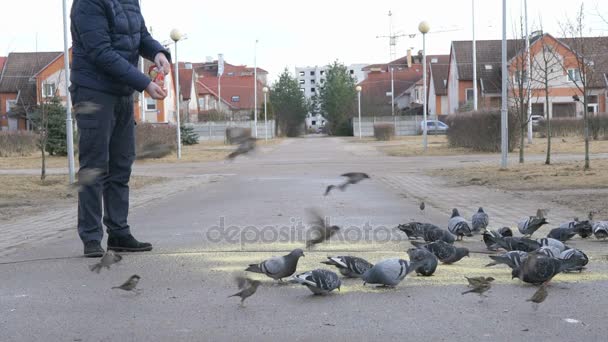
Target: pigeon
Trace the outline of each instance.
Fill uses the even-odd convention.
[[[328,225],[326,221],[319,211],[315,209],[309,209],[308,211],[311,218],[311,229],[310,227],[306,243],[306,248],[310,249],[315,245],[323,242],[327,240],[338,231],[340,227],[334,225],[332,226]]]
[[[438,229],[428,229],[424,231],[423,236],[424,241],[427,242],[443,241],[449,244],[453,244],[455,240],[454,236],[450,232],[440,228],[436,228]]]
[[[498,246],[508,251],[516,251],[531,252],[541,247],[541,245],[539,242],[523,237],[494,237],[494,240]]]
[[[574,229],[575,228],[569,228],[560,227],[552,229],[548,234],[546,237],[551,238],[564,242],[574,237],[577,233]]]
[[[557,248],[553,246],[543,246],[531,253],[542,255],[553,258],[559,258],[561,251]]]
[[[556,239],[550,238],[541,238],[536,240],[539,244],[539,248],[543,246],[549,246],[557,248],[560,252],[560,253],[567,249],[569,249],[569,247],[564,244],[560,241]]]
[[[256,146],[256,143],[257,139],[252,137],[247,137],[249,138],[242,139],[237,148],[225,158],[229,160],[234,160],[237,156],[247,154],[255,150]]]
[[[511,237],[513,236],[513,232],[512,232],[511,228],[507,227],[503,227],[499,229],[498,232],[502,237]]]
[[[72,111],[75,115],[80,114],[92,114],[98,112],[102,107],[101,105],[90,101],[80,101],[72,106]]]
[[[417,262],[409,263],[405,260],[396,258],[392,258],[383,260],[377,263],[370,269],[363,274],[362,279],[364,281],[364,285],[369,284],[377,284],[386,287],[395,287],[405,278],[407,274],[416,269],[418,266]]]
[[[477,277],[469,277],[465,276],[469,284],[469,287],[478,287],[493,282],[495,279],[492,277],[485,277],[481,276]]]
[[[564,251],[559,254],[558,258],[564,260],[571,260],[576,261],[576,266],[575,266],[564,271],[569,272],[577,271],[581,272],[588,263],[589,259],[585,253],[580,250],[572,248],[573,249],[568,249]]]
[[[454,243],[454,236],[448,232],[442,229],[437,226],[430,223],[411,222],[406,224],[401,224],[396,228],[406,233],[409,239],[423,238],[425,242],[433,242],[438,240],[442,240],[448,243]]]
[[[417,248],[425,248],[436,256],[442,263],[447,264],[451,264],[456,262],[460,260],[464,257],[469,255],[469,249],[461,247],[456,247],[443,241],[439,240],[432,243],[424,244],[414,241],[410,243]]]
[[[464,218],[461,216],[455,207],[452,212],[452,215],[448,223],[448,229],[453,235],[457,236],[457,240],[462,240],[465,235],[470,237],[472,234],[471,228]]]
[[[593,224],[593,233],[596,239],[604,239],[608,238],[608,221],[598,221]]]
[[[521,251],[510,251],[500,255],[492,255],[488,256],[494,261],[484,266],[487,267],[494,266],[500,264],[505,264],[512,269],[516,269],[520,267],[527,258],[529,253]]]
[[[494,251],[498,249],[498,245],[496,241],[496,238],[502,238],[502,237],[499,232],[498,232],[494,230],[487,230],[482,234],[482,238],[488,250]]]
[[[593,229],[592,224],[589,220],[579,221],[577,217],[574,220],[563,223],[559,226],[559,229],[570,230],[573,234],[577,234],[583,238],[587,238],[593,234]]]
[[[424,212],[425,208],[425,202],[423,201],[421,202],[419,207],[421,212]]]
[[[548,224],[544,216],[546,211],[538,208],[536,216],[530,216],[522,220],[518,224],[518,229],[522,235],[529,237],[537,230],[540,229],[543,225]]]
[[[244,308],[244,303],[245,299],[246,299],[254,294],[261,283],[260,281],[251,279],[243,276],[239,276],[235,279],[238,287],[241,291],[238,292],[228,297],[228,298],[237,296],[241,298],[240,305]]]
[[[83,186],[93,185],[100,177],[100,176],[104,174],[104,169],[98,168],[81,168],[77,174],[77,181],[69,185],[70,188],[75,189],[79,192],[83,191]]]
[[[295,273],[299,258],[304,256],[302,249],[295,249],[287,255],[280,257],[274,257],[266,260],[258,264],[250,264],[246,271],[257,273],[262,273],[271,278],[277,280],[282,281],[282,278],[289,277]]]
[[[489,223],[489,217],[487,213],[485,213],[482,207],[479,207],[478,211],[472,217],[472,232],[477,233],[475,232],[479,232],[483,230],[485,231]]]
[[[322,269],[317,269],[315,270],[299,274],[293,277],[292,282],[301,284],[306,286],[313,294],[318,295],[326,294],[336,289],[340,290],[341,282],[337,274],[331,271]]]
[[[328,265],[336,266],[339,270],[342,275],[351,278],[360,278],[366,271],[370,269],[373,265],[365,260],[364,259],[352,256],[340,256],[332,257],[328,256],[326,261],[322,261],[321,263]]]
[[[519,268],[512,271],[512,278],[518,278],[526,283],[535,284],[540,284],[549,282],[555,275],[577,266],[578,260],[576,259],[568,259],[564,260],[560,259],[552,258],[546,256],[533,254],[529,254],[527,259],[522,264]]]
[[[438,264],[438,260],[436,256],[427,249],[419,248],[411,248],[407,250],[407,253],[411,262],[414,262],[418,265],[415,271],[417,275],[428,276],[432,276],[436,269]]]
[[[480,295],[481,296],[487,297],[484,293],[488,291],[491,287],[491,282],[485,282],[487,283],[483,283],[476,286],[472,289],[465,291],[461,293],[463,295],[469,293],[476,293]]]
[[[143,146],[140,152],[137,154],[136,159],[140,160],[145,159],[157,159],[162,158],[172,153],[173,149],[173,146],[169,144],[158,142],[152,142]]]
[[[122,256],[115,252],[111,250],[109,250],[105,252],[105,253],[102,257],[99,262],[89,267],[91,271],[93,271],[99,274],[102,268],[104,267],[108,269],[109,270],[111,265],[119,262],[122,260]]]
[[[132,291],[138,294],[142,291],[141,289],[137,289],[136,286],[137,286],[140,279],[140,276],[136,275],[133,275],[129,277],[129,278],[126,282],[119,286],[112,287],[112,289],[120,289],[126,291]]]
[[[346,173],[341,175],[342,177],[346,177],[347,178],[345,182],[339,185],[330,185],[327,187],[324,195],[327,196],[334,188],[338,188],[342,191],[344,191],[348,185],[352,184],[356,184],[363,180],[371,178],[366,173],[358,172],[349,172],[351,173]]]
[[[541,303],[547,298],[548,294],[545,283],[544,285],[543,283],[538,289],[533,295],[531,295],[533,296],[525,301],[532,302],[533,302],[534,308],[536,311],[539,303],[540,304]]]

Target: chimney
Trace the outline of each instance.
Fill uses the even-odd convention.
[[[192,63],[188,62],[186,62],[185,65],[185,69],[191,70],[192,68],[193,70],[193,66]]]
[[[412,51],[411,49],[407,49],[407,65],[408,69],[411,68],[412,62]]]

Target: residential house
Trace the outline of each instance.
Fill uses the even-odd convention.
[[[25,130],[30,128],[29,114],[29,110],[34,108],[40,101],[43,97],[56,95],[60,79],[59,78],[51,79],[46,83],[42,78],[47,76],[40,73],[44,70],[53,70],[55,63],[63,53],[61,52],[33,52],[19,53],[15,52],[9,54],[4,63],[0,77],[0,126],[2,130]]]
[[[429,73],[427,76],[429,80],[428,97],[428,114],[432,116],[444,115],[448,113],[448,88],[447,86],[450,55],[437,55],[435,56],[427,56],[427,62]]]
[[[326,78],[326,73],[330,66],[331,65],[326,65],[322,66],[295,67],[296,77],[300,85],[300,88],[306,98],[308,99],[319,94],[320,90],[324,83]],[[363,64],[353,64],[346,66],[348,73],[352,76],[356,83],[362,82],[367,76],[369,72],[366,68],[369,64]]]

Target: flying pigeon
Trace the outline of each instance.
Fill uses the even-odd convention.
[[[576,267],[578,260],[574,259],[567,259],[565,260],[547,257],[542,255],[529,254],[528,257],[519,268],[512,271],[512,278],[518,278],[527,283],[536,284],[540,284],[548,282],[556,275],[569,269]]]
[[[326,294],[336,289],[340,290],[341,282],[337,274],[331,271],[322,269],[318,269],[303,273],[297,275],[292,278],[291,282],[298,283],[304,285],[310,289],[315,295],[319,295]]]
[[[109,270],[111,265],[119,262],[122,260],[122,256],[115,252],[111,250],[109,250],[105,252],[105,253],[102,257],[99,262],[89,267],[91,271],[93,271],[97,273],[100,273],[101,269],[104,267],[108,269]]]
[[[406,275],[418,267],[417,263],[409,263],[406,260],[395,258],[383,260],[377,263],[370,269],[363,274],[362,279],[364,284],[376,284],[387,287],[396,287],[406,276]]]
[[[140,152],[137,153],[136,159],[140,160],[145,159],[157,159],[162,158],[170,154],[173,150],[173,146],[165,143],[157,142],[152,142],[143,146]]]
[[[439,240],[432,243],[424,244],[414,241],[410,243],[417,248],[424,248],[428,250],[436,256],[442,263],[447,264],[451,264],[456,262],[460,260],[464,257],[469,255],[469,249],[461,247],[456,247],[443,241]]]
[[[580,250],[572,248],[573,249],[568,249],[562,252],[558,257],[559,259],[576,261],[576,266],[575,266],[564,271],[569,272],[577,271],[581,272],[588,263],[589,259],[585,253]]]
[[[432,276],[436,269],[438,264],[438,260],[436,256],[428,250],[423,248],[411,248],[407,250],[407,253],[411,262],[415,262],[418,266],[415,270],[416,274],[424,276]]]
[[[597,240],[598,239],[604,239],[608,238],[608,221],[598,221],[594,223],[593,228],[593,233]]]
[[[311,226],[309,230],[310,233],[308,234],[306,244],[306,248],[310,249],[315,245],[323,242],[327,240],[338,231],[340,227],[334,225],[332,226],[328,225],[326,221],[319,211],[315,209],[309,209],[308,211],[311,218]]]
[[[336,266],[339,270],[340,273],[344,276],[352,278],[359,278],[369,269],[374,266],[372,264],[361,258],[356,257],[352,256],[340,256],[332,257],[328,256],[326,261],[322,261],[321,263],[328,265]]]
[[[77,174],[77,181],[69,185],[70,188],[77,189],[79,192],[83,190],[83,186],[91,185],[95,183],[105,171],[100,168],[81,168]]]
[[[126,291],[132,291],[138,294],[142,291],[141,289],[137,289],[136,287],[140,279],[140,276],[136,275],[132,275],[126,282],[119,286],[112,287],[112,289],[120,289]]]
[[[543,225],[548,224],[544,216],[545,215],[545,211],[541,209],[537,209],[537,216],[530,216],[522,220],[518,224],[518,229],[522,235],[529,237],[537,230],[540,229]]]
[[[228,297],[228,298],[237,296],[241,298],[240,305],[244,308],[244,303],[245,299],[246,299],[254,294],[261,283],[260,281],[251,279],[243,276],[239,276],[235,278],[238,287],[241,291],[238,292]]]
[[[250,264],[246,271],[257,273],[262,273],[273,279],[282,281],[282,279],[290,276],[295,273],[299,258],[304,256],[302,249],[295,249],[287,255],[280,257],[274,257],[266,260],[258,264]]]
[[[510,251],[500,255],[492,255],[488,256],[494,261],[484,266],[488,267],[493,266],[500,264],[505,264],[511,268],[511,269],[515,269],[519,268],[528,257],[528,253],[520,251]]]
[[[479,207],[478,211],[472,217],[472,232],[476,233],[486,229],[489,224],[489,217],[487,213],[485,213],[482,207]]]
[[[471,228],[464,218],[461,216],[455,207],[452,212],[452,215],[448,223],[448,229],[453,235],[457,236],[457,240],[462,240],[465,235],[470,237],[472,234]]]
[[[332,189],[337,188],[341,190],[342,191],[344,191],[348,185],[352,184],[356,184],[363,180],[371,178],[366,173],[358,172],[349,172],[351,173],[346,173],[341,175],[342,177],[346,177],[347,178],[344,183],[341,184],[336,186],[337,185],[330,185],[327,187],[324,195],[326,196],[330,193]]]
[[[256,143],[257,139],[252,137],[247,137],[249,138],[246,138],[241,141],[236,149],[225,158],[229,160],[234,160],[237,156],[247,154],[253,151],[256,147]]]

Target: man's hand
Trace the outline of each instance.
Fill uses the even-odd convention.
[[[166,75],[170,73],[171,69],[171,65],[166,57],[164,53],[160,52],[158,53],[157,53],[154,59],[155,64],[159,70],[163,70],[164,74]]]
[[[167,95],[166,91],[157,84],[154,82],[150,82],[148,86],[147,86],[145,90],[153,99],[160,100],[164,99]]]

